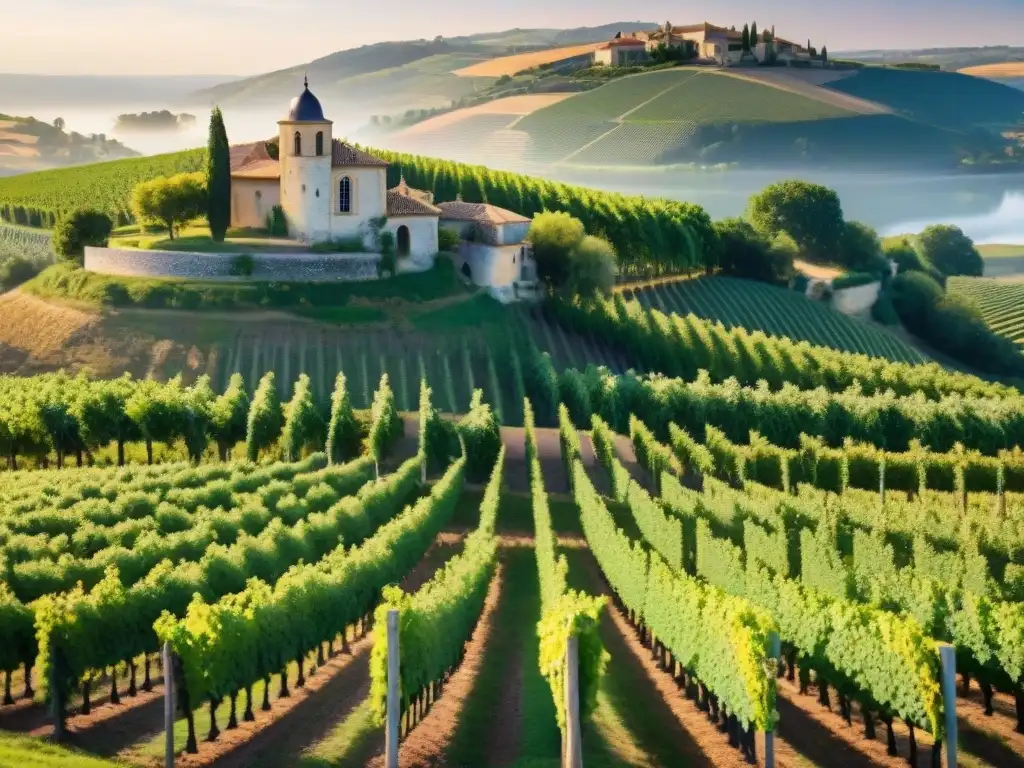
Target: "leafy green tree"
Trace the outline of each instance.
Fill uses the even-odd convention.
[[[246,439],[249,404],[249,400],[242,375],[238,373],[233,373],[225,391],[209,405],[209,428],[210,436],[217,444],[220,461],[227,461],[234,446]]]
[[[570,295],[588,299],[596,296],[609,295],[614,287],[617,270],[617,256],[614,249],[608,241],[598,237],[588,235],[575,247],[570,256],[570,269],[566,289]]]
[[[215,107],[211,114],[209,130],[206,179],[208,197],[206,210],[212,238],[217,242],[223,242],[231,220],[231,188],[230,147],[220,107]]]
[[[247,424],[246,449],[248,460],[254,462],[258,460],[262,451],[270,447],[280,436],[284,418],[277,390],[275,375],[273,371],[268,371],[261,379],[254,394],[249,408]]]
[[[354,412],[345,374],[339,371],[332,395],[331,408],[327,431],[326,450],[329,462],[334,463],[349,460],[357,456],[360,450],[361,434],[359,425]]]
[[[185,223],[203,214],[207,208],[206,174],[201,172],[174,175],[170,177],[161,177],[141,183],[135,187],[132,198],[132,208],[139,221],[157,221],[166,228],[170,239],[174,239],[176,229]]]
[[[752,49],[756,47],[759,41],[758,33],[758,29],[757,22],[753,21],[750,28],[749,39],[749,48]]]
[[[834,262],[838,256],[845,223],[842,208],[837,193],[828,187],[803,181],[786,181],[771,185],[751,198],[748,207],[748,218],[758,231],[773,240],[781,232],[787,233],[797,245],[801,257],[814,262]]]
[[[322,445],[324,437],[324,423],[313,396],[309,377],[304,372],[296,382],[292,399],[285,408],[283,429],[281,441],[285,460],[294,462],[301,458],[304,450]]]
[[[984,272],[984,262],[973,242],[959,227],[948,225],[933,225],[926,228],[917,238],[919,251],[924,258],[943,274],[947,276],[965,275],[972,276],[982,276]]]
[[[52,246],[55,254],[64,259],[82,263],[85,246],[106,247],[113,227],[110,217],[103,213],[89,209],[78,210],[59,220],[52,234]]]
[[[751,48],[751,31],[749,25],[745,24],[742,31],[742,48],[743,52],[749,52]]]
[[[538,278],[554,289],[561,288],[569,278],[571,270],[572,253],[582,242],[586,233],[583,223],[569,214],[559,211],[551,211],[538,214],[533,218],[528,236],[537,268]]]
[[[733,218],[715,222],[715,228],[718,233],[721,246],[718,265],[722,274],[780,285],[787,283],[793,273],[793,254],[784,247],[775,248],[772,242],[754,228],[747,220],[740,218]]]
[[[860,222],[851,221],[845,223],[841,237],[838,261],[850,270],[866,272],[876,272],[885,268],[881,258],[882,244],[876,230],[869,226]]]

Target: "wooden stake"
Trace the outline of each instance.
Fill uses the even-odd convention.
[[[565,689],[566,742],[564,760],[564,768],[582,768],[581,726],[579,708],[578,649],[579,640],[577,635],[571,635],[568,640],[566,656]]]
[[[775,762],[774,730],[765,732],[764,739],[765,768],[774,768]],[[781,644],[780,637],[777,632],[772,632],[769,637],[769,656],[774,659],[781,659]]]
[[[386,768],[398,768],[399,745],[401,709],[399,679],[400,671],[399,624],[399,611],[392,609],[387,612],[388,684],[386,738]]]
[[[169,642],[165,642],[162,649],[164,688],[164,719],[165,739],[164,762],[165,768],[173,768],[175,760],[174,729],[175,721],[173,660],[171,647]]]
[[[956,662],[955,647],[949,644],[942,643],[939,647],[942,670],[942,687],[946,734],[945,739],[945,746],[947,766],[955,768],[957,764],[957,748],[956,683]]]

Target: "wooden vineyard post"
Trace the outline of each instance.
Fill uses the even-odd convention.
[[[939,647],[942,672],[942,691],[946,733],[945,738],[946,763],[949,768],[956,768],[957,762],[957,748],[956,681],[956,663],[955,646],[943,642]]]
[[[566,655],[565,688],[565,712],[566,724],[565,753],[563,757],[563,768],[582,768],[581,726],[580,722],[579,701],[578,652],[579,639],[577,635],[571,635],[568,639]]]
[[[764,733],[764,742],[765,768],[774,768],[775,764],[774,733],[774,729]],[[769,636],[769,656],[777,662],[781,657],[781,644],[780,637],[777,632],[772,632]]]
[[[388,666],[387,683],[388,687],[386,712],[387,716],[386,729],[386,768],[398,768],[399,744],[399,734],[401,714],[400,688],[399,683],[400,669],[399,626],[399,611],[392,609],[387,612],[387,632]]]
[[[175,761],[174,729],[175,721],[174,690],[174,661],[170,643],[165,641],[162,651],[162,660],[164,683],[164,717],[165,739],[165,755],[164,760],[165,768],[173,768]]]

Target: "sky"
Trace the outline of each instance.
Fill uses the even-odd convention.
[[[382,41],[452,36],[516,28],[592,26],[631,19],[686,24],[707,21],[729,26],[756,20],[761,28],[774,24],[778,35],[825,45],[833,52],[858,49],[1024,44],[1024,0],[771,0],[697,0],[683,3],[666,0],[484,0],[379,0],[375,2],[344,0],[0,0],[0,72],[33,74],[172,75],[200,74],[251,75],[297,65],[339,50]]]

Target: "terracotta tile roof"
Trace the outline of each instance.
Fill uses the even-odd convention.
[[[244,144],[234,145],[229,148],[229,157],[231,170],[235,171],[258,160],[264,160],[271,159],[266,147],[266,143],[261,141]]]
[[[458,200],[438,204],[442,219],[457,221],[469,221],[496,224],[529,222],[532,220],[517,213],[488,204],[480,203],[470,203]]]
[[[441,209],[429,203],[430,193],[412,188],[407,185],[403,178],[399,185],[387,191],[386,198],[386,216],[431,216],[438,217],[441,213]]]
[[[388,162],[369,153],[354,147],[335,138],[332,149],[332,167],[347,166],[387,166]]]
[[[269,157],[265,159],[257,159],[247,162],[238,169],[232,170],[231,175],[232,178],[250,179],[279,179],[281,174],[280,169],[280,162]]]
[[[600,46],[599,49],[605,50],[617,47],[646,47],[646,42],[635,38],[627,38],[616,38]]]

